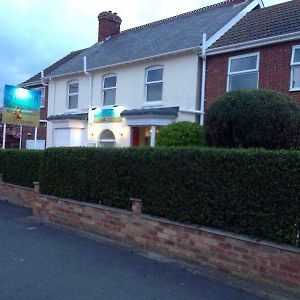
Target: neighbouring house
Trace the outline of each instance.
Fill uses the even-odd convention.
[[[300,0],[295,0],[264,8],[251,11],[210,47],[207,51],[206,97],[206,108],[219,96],[225,92],[238,88],[258,88],[275,90],[291,96],[300,104]]]
[[[5,145],[6,143],[6,148],[19,148],[20,142],[20,128],[19,126],[11,125],[6,125],[6,140]],[[3,133],[2,114],[2,109],[0,109],[0,148],[2,148],[3,137]]]
[[[51,72],[65,63],[84,50],[78,50],[70,53],[47,68],[41,72],[35,75],[19,85],[22,87],[28,89],[37,89],[41,91],[41,107],[40,114],[41,116],[40,125],[37,130],[37,143],[36,147],[39,149],[44,149],[46,145],[47,129],[48,93],[48,81],[43,79],[41,75],[46,76]],[[35,128],[23,126],[22,131],[21,148],[33,149],[35,146],[34,140],[35,134]]]
[[[231,28],[251,11],[263,7],[262,2],[257,0],[230,0],[206,7],[163,20],[120,32],[122,19],[115,13],[103,12],[99,14],[98,42],[45,76],[49,80],[47,146],[82,146],[119,147],[153,145],[161,127],[176,121],[203,122],[204,106],[204,91],[201,86],[202,60],[203,50],[212,45]]]

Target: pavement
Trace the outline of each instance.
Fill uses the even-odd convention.
[[[297,299],[281,290],[276,291],[273,287],[264,286],[233,278],[228,275],[204,268],[194,267],[150,253],[137,250],[119,243],[37,221],[32,217],[31,210],[15,206],[0,200],[0,299],[35,299],[39,300],[48,299],[65,300],[69,299],[130,300],[159,300],[228,299],[232,300],[237,299],[249,300],[253,299]]]

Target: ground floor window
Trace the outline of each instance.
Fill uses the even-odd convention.
[[[132,127],[131,130],[131,146],[134,147],[150,147],[151,143],[151,138],[152,130],[155,130],[155,136],[157,137],[159,133],[161,127],[155,126],[150,127],[146,126],[145,127],[141,126],[139,127]]]
[[[99,143],[99,147],[104,148],[114,148],[116,146],[116,142],[115,137],[112,131],[108,130],[104,130],[100,135]]]

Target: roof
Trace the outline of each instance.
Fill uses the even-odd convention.
[[[252,0],[228,0],[218,4],[212,5],[173,17],[141,26],[124,31],[119,34],[115,35],[104,41],[96,44],[82,52],[62,66],[56,69],[47,76],[50,77],[79,72],[83,72],[83,57],[87,56],[87,69],[89,70],[114,65],[169,53],[195,48],[200,48],[202,41],[202,37],[203,33],[207,33],[207,39],[211,37],[228,23],[238,14],[247,7]]]
[[[143,116],[147,115],[156,116],[170,116],[177,117],[178,115],[179,107],[169,107],[165,108],[158,108],[140,109],[126,110],[121,113],[121,117],[126,117]]]
[[[82,113],[80,114],[71,114],[53,115],[48,117],[47,120],[51,121],[56,120],[88,120],[88,113]]]
[[[46,76],[53,71],[67,62],[72,59],[86,49],[82,49],[80,50],[74,51],[65,56],[64,57],[45,69],[44,72],[44,76]],[[29,84],[37,83],[38,84],[41,80],[41,73],[37,73],[37,74],[27,80],[21,84],[21,86],[25,86]]]
[[[251,11],[218,40],[209,48],[216,48],[257,40],[300,31],[300,0],[295,0],[293,1],[285,2],[280,4],[271,6],[264,8]]]

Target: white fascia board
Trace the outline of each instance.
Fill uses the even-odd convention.
[[[163,58],[169,56],[177,55],[192,52],[194,52],[198,54],[200,52],[201,48],[200,46],[195,46],[197,47],[194,47],[178,50],[165,53],[153,56],[132,60],[114,64],[93,68],[87,69],[88,72],[93,71],[101,70],[110,68],[114,68],[125,65],[135,63],[141,62],[153,59]],[[56,75],[49,77],[45,77],[45,79],[53,79],[61,77],[65,77],[73,75],[77,75],[83,73],[84,73],[83,69],[80,71],[73,72],[62,74]]]
[[[254,48],[264,46],[286,42],[297,40],[300,40],[300,31],[292,33],[291,33],[260,39],[245,42],[216,48],[210,49],[207,50],[207,55],[210,56],[216,55],[224,53],[239,51],[241,50]]]
[[[229,30],[238,22],[249,12],[253,10],[256,6],[264,7],[263,2],[260,0],[254,0],[238,14],[232,19],[224,26],[211,37],[207,40],[206,44],[206,48],[208,48],[213,44],[222,36]]]

